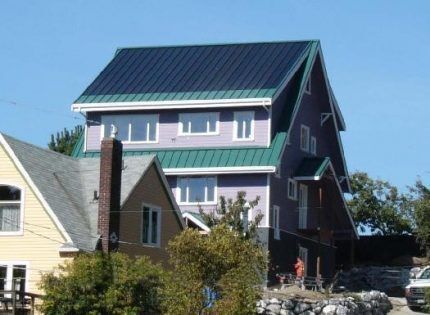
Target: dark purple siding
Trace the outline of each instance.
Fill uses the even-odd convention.
[[[132,112],[121,112],[124,114],[141,114],[146,113],[150,114],[159,113],[159,139],[158,143],[133,144],[124,144],[124,149],[160,148],[191,147],[213,147],[236,146],[268,146],[268,140],[269,124],[268,120],[269,116],[265,109],[260,108],[235,108],[221,109],[183,110],[140,111]],[[219,135],[197,136],[178,136],[179,125],[178,125],[179,113],[194,112],[220,112]],[[234,111],[244,111],[255,110],[254,120],[255,119],[254,141],[233,141],[233,123]],[[88,116],[89,123],[88,124],[86,150],[99,150],[100,146],[101,129],[100,124],[100,114],[96,113],[89,113]]]

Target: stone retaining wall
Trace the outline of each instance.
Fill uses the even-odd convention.
[[[281,299],[274,298],[261,300],[257,302],[257,314],[278,315],[296,315],[300,314],[307,315],[316,315],[320,314],[325,315],[379,315],[386,314],[393,308],[386,294],[378,291],[371,291],[369,292],[363,292],[355,296],[320,300],[319,301],[299,298]]]

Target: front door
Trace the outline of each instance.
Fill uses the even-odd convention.
[[[308,264],[308,249],[303,247],[299,246],[299,256],[303,262],[304,266],[304,276],[307,276]]]
[[[307,222],[308,192],[308,186],[300,183],[299,188],[299,226],[298,224],[299,229],[306,229],[307,227]]]

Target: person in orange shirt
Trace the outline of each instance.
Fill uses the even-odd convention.
[[[296,277],[298,278],[302,278],[304,274],[304,263],[299,256],[298,258],[297,256],[297,260],[295,265],[294,266],[296,273]]]

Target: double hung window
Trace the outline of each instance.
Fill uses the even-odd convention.
[[[6,234],[15,233],[21,231],[22,227],[21,212],[21,190],[17,187],[5,185],[0,185],[0,234]]]
[[[150,114],[140,115],[108,115],[102,116],[103,137],[109,137],[111,132],[111,124],[116,127],[118,132],[117,139],[127,143],[141,142],[146,143],[154,143],[158,141],[158,122],[159,118],[157,114]]]
[[[217,200],[215,199],[216,181],[216,177],[178,177],[178,185],[179,193],[178,191],[179,202],[183,204],[203,203],[213,203]]]
[[[185,113],[179,114],[179,135],[211,135],[219,133],[219,113],[211,112],[206,112],[202,113]]]
[[[151,206],[143,205],[142,216],[142,243],[148,245],[159,246],[160,244],[161,217],[161,209]]]
[[[241,141],[246,140],[254,140],[254,111],[241,111],[239,112],[234,112],[234,121],[233,140]]]

